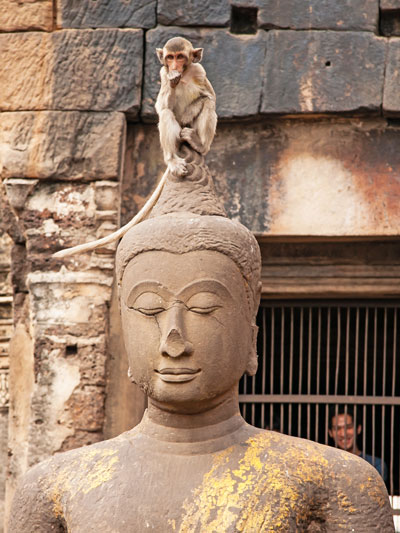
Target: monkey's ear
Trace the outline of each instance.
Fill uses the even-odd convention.
[[[192,49],[192,62],[195,63],[201,62],[203,53],[203,48]]]
[[[163,55],[163,49],[161,48],[156,48],[156,53],[161,64],[164,64]]]

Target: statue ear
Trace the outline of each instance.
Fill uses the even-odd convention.
[[[159,60],[161,64],[164,64],[163,51],[163,49],[161,48],[156,48],[156,53]]]
[[[203,48],[192,49],[192,61],[193,63],[197,63],[201,62],[203,53]]]
[[[252,344],[246,368],[246,375],[252,376],[256,374],[258,366],[257,343],[258,326],[253,324],[252,329]]]

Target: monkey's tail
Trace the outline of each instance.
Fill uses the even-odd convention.
[[[75,254],[93,250],[97,248],[111,243],[122,237],[129,229],[144,219],[151,210],[157,201],[163,189],[168,172],[168,167],[162,177],[159,183],[154,191],[141,210],[125,225],[118,230],[98,240],[82,244],[69,248],[61,250],[53,254],[53,258],[61,258],[70,256]]]

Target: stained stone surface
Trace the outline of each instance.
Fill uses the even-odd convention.
[[[142,107],[142,117],[146,120],[154,121],[156,117],[154,107],[155,102],[160,86],[160,65],[155,52],[156,47],[160,47],[170,38],[178,34],[190,40],[194,46],[203,46],[205,50],[202,63],[213,86],[217,97],[217,113],[220,119],[239,117],[248,117],[256,115],[259,111],[267,35],[263,30],[254,35],[234,35],[223,29],[213,30],[204,29],[167,27],[159,27],[146,33],[146,52],[144,89]]]
[[[386,40],[366,32],[291,31],[273,30],[269,32],[261,113],[283,113],[287,114],[298,113],[380,113],[384,76]]]
[[[38,30],[51,31],[53,27],[53,0],[34,0],[26,1],[2,0],[0,4],[0,31],[10,32],[17,31]]]
[[[305,30],[318,29],[375,31],[377,27],[379,10],[379,0],[343,0],[339,1],[323,0],[313,0],[305,2],[296,0],[262,0],[257,3],[259,7],[258,19],[259,27],[267,29],[275,28]]]
[[[225,203],[225,208],[230,218],[239,220],[258,235],[282,235],[363,236],[397,235],[400,222],[399,204],[400,200],[400,152],[398,148],[400,140],[400,129],[395,126],[388,128],[384,120],[368,121],[350,120],[342,122],[331,120],[319,121],[272,120],[254,124],[219,124],[213,145],[206,159],[218,191]],[[128,131],[127,152],[122,190],[122,222],[127,222],[144,203],[166,167],[159,152],[159,141],[156,127],[134,125]],[[150,170],[151,181],[143,171],[144,167]]]
[[[135,116],[139,110],[142,78],[142,55],[143,49],[142,30],[97,29],[99,30],[66,30],[50,34],[31,32],[0,35],[0,111],[23,110],[80,110],[111,111],[115,110],[127,112],[131,116]]]
[[[380,0],[380,8],[382,11],[391,10],[400,10],[400,0]]]
[[[157,3],[157,20],[159,24],[168,25],[191,26],[225,26],[229,24],[231,7],[229,0],[206,0],[202,2],[195,0],[159,0]]]
[[[117,179],[121,168],[121,155],[123,147],[125,131],[125,119],[123,113],[49,112],[14,112],[2,113],[0,119],[0,153],[1,157],[0,176],[4,178],[54,178],[72,180],[80,178],[85,180],[102,179]]]
[[[400,79],[400,39],[390,39],[388,52],[383,101],[383,113],[388,116],[400,116],[400,93],[399,89]]]
[[[156,0],[76,0],[57,0],[57,26],[60,28],[97,28],[101,27],[116,28],[120,27],[135,28],[150,28],[154,26],[156,22]]]

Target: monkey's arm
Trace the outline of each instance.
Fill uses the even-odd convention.
[[[185,160],[177,156],[177,152],[181,140],[180,136],[181,132],[181,128],[172,110],[174,104],[175,94],[175,89],[171,88],[169,84],[165,68],[163,67],[160,72],[161,80],[161,88],[157,98],[155,107],[159,118],[159,124],[160,142],[163,152],[165,162],[172,173],[178,175],[185,175],[187,171]]]
[[[188,109],[188,116],[183,117],[183,124],[190,124],[190,128],[184,128],[181,133],[181,139],[186,141],[194,149],[202,155],[206,155],[209,150],[215,134],[217,122],[216,105],[216,96],[213,88],[207,77],[205,70],[200,64],[191,65],[191,70],[190,74],[199,91],[200,98],[191,104],[191,109]]]
[[[181,130],[180,134],[180,138],[185,141],[195,150],[202,155],[206,155],[209,150],[215,134],[217,122],[217,116],[215,110],[215,100],[209,96],[202,99],[202,108],[194,120],[191,127],[186,127]]]

